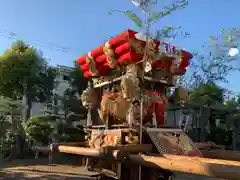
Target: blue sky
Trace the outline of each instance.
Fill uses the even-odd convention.
[[[136,29],[135,25],[126,17],[120,13],[115,13],[112,15],[108,15],[109,9],[119,9],[124,10],[129,9],[139,12],[136,7],[131,4],[129,0],[75,0],[68,1],[66,0],[40,0],[36,1],[30,0],[0,0],[0,53],[10,46],[14,40],[7,37],[11,32],[15,33],[15,38],[24,40],[29,42],[36,46],[43,51],[44,56],[51,59],[51,64],[59,64],[71,66],[76,58],[105,42],[108,38],[117,34],[128,28]],[[197,51],[203,43],[207,42],[209,35],[219,35],[221,28],[239,27],[239,21],[237,17],[239,13],[240,1],[234,0],[225,1],[223,0],[189,0],[189,6],[182,10],[177,11],[170,16],[163,19],[156,24],[155,27],[162,27],[166,25],[183,26],[185,31],[189,32],[192,35],[186,39],[180,39],[176,40],[175,44],[189,51]],[[229,87],[235,91],[240,91],[240,85],[235,84],[236,78],[231,77]],[[66,47],[69,49],[66,53],[56,50],[62,47]]]

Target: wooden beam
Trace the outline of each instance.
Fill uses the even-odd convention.
[[[164,155],[164,157],[170,160],[174,160],[185,161],[186,159],[194,162],[201,162],[205,163],[218,164],[226,165],[239,166],[240,168],[240,162],[236,161],[225,160],[215,159],[205,158],[195,157],[187,156],[171,155]]]
[[[222,145],[216,145],[216,144],[211,142],[197,143],[195,142],[194,144],[196,147],[197,148],[200,150],[204,150],[215,149],[223,149],[226,148]]]
[[[67,142],[63,143],[59,142],[60,143],[54,143],[52,144],[57,145],[60,146],[58,145],[72,146],[78,146],[85,147],[89,146],[89,145],[88,141],[83,141],[79,142],[69,142],[65,143]]]
[[[151,152],[153,147],[152,144],[129,144],[127,145],[111,146],[102,147],[100,148],[100,152],[103,154],[111,154],[112,156],[112,153],[114,150],[118,150],[122,152],[129,153],[138,153]]]
[[[50,152],[51,152],[51,151],[50,147],[46,146],[33,146],[31,149],[34,151],[47,153]]]
[[[201,154],[202,153],[204,157],[208,158],[221,159],[236,161],[240,161],[240,152],[235,151],[221,150],[201,150]]]
[[[63,145],[58,145],[60,146],[56,147],[57,151],[59,152],[73,154],[81,155],[90,156],[100,156],[101,154],[99,150],[99,149],[92,148],[80,147],[67,146]]]
[[[181,156],[173,155],[167,155],[164,157],[159,157],[159,154],[153,155],[154,156],[128,154],[129,159],[134,162],[140,165],[158,167],[172,171],[177,171],[187,173],[197,174],[207,176],[219,178],[230,179],[235,180],[239,179],[240,175],[240,162],[236,161],[223,160],[217,159],[212,159],[196,157]],[[60,146],[55,147],[58,152],[74,154],[82,155],[99,157],[102,155],[99,149],[79,147],[75,147],[62,145],[58,145]],[[121,150],[113,150],[113,157],[120,160],[122,156],[125,156],[125,153],[121,154]],[[42,147],[38,150],[47,151],[52,148],[46,147]],[[122,147],[122,152],[126,151]]]
[[[240,175],[240,162],[234,161],[227,161],[217,160],[195,157],[194,158],[185,156],[175,156],[159,157],[155,156],[139,155],[129,155],[129,159],[138,164],[145,166],[160,167],[160,168],[167,169],[171,171],[176,171],[180,172],[196,174],[206,176],[227,179],[231,180],[235,180],[239,179]]]

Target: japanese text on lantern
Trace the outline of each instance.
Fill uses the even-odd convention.
[[[117,144],[117,138],[119,137],[112,135],[106,135],[104,138],[104,144],[107,145],[113,145]]]

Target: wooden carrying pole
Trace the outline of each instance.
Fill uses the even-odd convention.
[[[143,155],[129,155],[129,159],[138,164],[140,164],[146,166],[161,167],[159,168],[167,169],[171,171],[176,171],[181,172],[201,175],[206,176],[226,179],[233,180],[239,180],[240,178],[240,162],[223,160],[211,159],[195,157],[179,156],[173,155],[169,155],[166,157],[151,156]]]
[[[99,150],[100,149],[91,148],[81,147],[77,147],[65,145],[56,145],[52,148],[53,147],[41,147],[35,146],[31,148],[35,151],[44,152],[58,152],[70,154],[84,155],[87,156],[100,156],[101,154]]]
[[[154,167],[158,167],[172,171],[176,171],[180,172],[189,173],[207,176],[235,180],[240,179],[240,162],[236,161],[223,160],[217,159],[212,159],[196,157],[181,156],[175,155],[167,155],[164,157],[159,157],[159,154],[154,155],[150,156],[146,155],[136,155],[127,153],[121,153],[121,149],[119,150],[113,149],[112,153],[114,157],[123,154],[123,156],[128,156],[130,160],[140,165]],[[75,147],[63,145],[55,146],[55,151],[58,152],[74,154],[99,157],[103,155],[99,149],[79,147]],[[51,151],[51,148],[47,147],[38,150],[42,151]]]
[[[92,148],[78,147],[68,146],[62,145],[58,145],[60,146],[56,147],[56,150],[59,152],[71,154],[83,155],[90,156],[100,156],[101,154],[99,150],[99,149]]]
[[[204,157],[209,158],[220,159],[231,160],[236,161],[240,161],[240,152],[233,151],[223,150],[201,150],[201,154],[202,153]]]
[[[34,151],[46,153],[51,152],[51,151],[50,147],[46,146],[33,146],[32,149]]]

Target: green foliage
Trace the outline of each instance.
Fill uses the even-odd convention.
[[[224,97],[224,89],[220,88],[220,87],[213,83],[205,83],[207,84],[202,84],[197,88],[192,91],[190,95],[191,102],[200,105],[214,105],[223,103]]]
[[[0,96],[0,132],[2,136],[8,132],[10,132],[16,135],[17,134],[22,136],[22,138],[25,134],[22,128],[21,123],[22,119],[21,117],[22,105],[20,101],[9,99],[11,98],[6,98],[2,96]]]
[[[240,99],[239,95],[236,96],[224,102],[227,111],[230,112],[227,118],[226,123],[227,127],[230,129],[231,129],[235,128],[239,130],[240,128]]]
[[[84,140],[85,136],[84,132],[80,129],[76,128],[73,124],[62,119],[58,116],[50,115],[52,116],[41,116],[31,117],[28,121],[24,121],[23,124],[24,129],[28,138],[42,144],[47,144],[51,141],[64,142],[64,141],[69,142],[80,141]]]
[[[156,22],[162,18],[167,16],[171,14],[173,12],[179,9],[184,8],[188,5],[188,1],[187,0],[183,0],[179,1],[177,0],[169,6],[165,7],[163,11],[157,12],[146,12],[147,16],[147,20],[145,21],[138,16],[137,14],[130,10],[123,11],[117,10],[112,10],[107,13],[110,15],[114,14],[112,13],[115,12],[122,12],[139,28],[150,28],[151,25]],[[148,11],[154,6],[157,4],[157,1],[146,1],[145,4],[148,7],[150,7]]]
[[[56,121],[56,117],[54,116],[36,116],[28,119],[28,121],[24,121],[22,124],[25,131],[26,135],[28,138],[37,142],[42,142],[40,143],[46,144],[49,142],[50,138],[50,136],[53,130],[52,123],[54,123]]]
[[[228,109],[238,109],[240,106],[240,97],[238,96],[234,97],[233,97],[230,99],[225,101],[225,103],[224,103]]]
[[[62,142],[76,142],[83,141],[85,138],[85,133],[83,132],[84,131],[75,127],[72,124],[60,123],[56,126],[59,127],[56,129],[55,138],[56,138],[55,140]]]
[[[7,49],[1,57],[0,55],[0,94],[10,98],[17,99],[22,98],[23,95],[27,93],[29,98],[34,101],[44,101],[51,95],[51,91],[54,86],[54,81],[56,73],[56,70],[48,65],[46,60],[40,56],[37,50],[27,45],[22,41],[18,41],[13,44],[11,48]]]
[[[129,10],[128,10],[124,12],[128,17],[128,18],[134,22],[137,27],[142,28],[143,27],[143,23],[141,19],[133,12]]]
[[[228,54],[229,49],[233,47],[237,47],[239,43],[240,34],[240,30],[236,28],[231,29],[223,30],[219,36],[210,36],[209,40],[211,44],[204,45],[202,49],[199,53],[195,53],[195,56],[191,63],[190,67],[192,71],[187,74],[185,81],[190,82],[185,86],[191,86],[196,83],[205,83],[209,81],[217,83],[220,82],[228,83],[228,76],[231,72],[239,70],[237,63],[238,56],[234,57],[230,57]]]
[[[11,150],[15,143],[15,135],[11,132],[7,132],[1,136],[0,141],[2,145],[2,151],[5,152]]]
[[[61,97],[57,95],[53,96],[53,100],[49,102],[47,109],[44,113],[49,115],[42,118],[48,119],[44,122],[49,122],[49,117],[53,118],[47,125],[50,129],[46,135],[48,140],[60,142],[66,141],[70,142],[75,141],[81,141],[85,139],[84,133],[82,130],[77,128],[74,123],[83,119],[86,118],[86,111],[81,105],[81,101],[77,99],[76,92],[70,89],[67,89],[62,97]],[[31,126],[31,128],[27,128],[28,129],[28,134],[30,134],[29,131],[34,135],[29,136],[30,138],[42,143],[48,143],[42,139],[46,138],[45,139],[47,138],[41,134],[35,134],[34,130],[35,126]],[[56,101],[58,104],[53,103]]]
[[[229,130],[216,127],[211,129],[211,133],[209,135],[208,140],[213,142],[219,145],[224,145],[226,148],[227,149],[231,148],[232,142],[232,130]]]
[[[70,116],[72,116],[73,114],[77,115],[81,115],[82,119],[87,114],[86,109],[83,107],[80,99],[78,99],[73,91],[70,90],[72,89],[67,89],[65,92],[64,97],[62,99],[62,103],[64,106],[63,108],[67,110],[68,111],[68,115],[70,115],[68,116],[71,120]],[[70,121],[69,119],[68,121]]]
[[[21,101],[13,100],[9,98],[2,96],[0,96],[0,114],[3,115],[19,115],[21,114],[22,106]]]
[[[79,65],[75,63],[75,66],[73,70],[70,74],[70,79],[69,79],[71,86],[71,88],[75,94],[76,91],[79,95],[82,94],[83,90],[87,88],[87,79],[85,79]]]
[[[183,31],[181,26],[175,26],[177,27],[170,26],[166,26],[166,27],[158,29],[157,31],[156,29],[156,32],[153,37],[155,39],[164,40],[168,40],[175,39],[179,36],[181,36],[185,38],[190,36],[191,35],[187,32],[185,32]]]
[[[188,4],[188,1],[184,0],[180,1],[177,1],[170,6],[165,8],[166,10],[159,12],[155,12],[151,13],[150,17],[148,17],[148,23],[150,24],[161,19],[161,18],[165,17],[169,15],[173,12],[181,8],[185,8]]]
[[[232,28],[228,29],[224,29],[221,31],[221,35],[222,43],[223,44],[225,48],[236,47],[240,46],[239,45],[240,35],[240,28]]]
[[[85,108],[82,105],[81,100],[78,99],[77,94],[75,91],[70,88],[65,91],[63,96],[54,95],[47,105],[47,106],[44,112],[45,114],[58,116],[60,118],[64,119],[67,123],[71,123],[74,121],[78,121],[85,118],[87,113]],[[53,103],[55,102],[59,103],[57,104]]]

